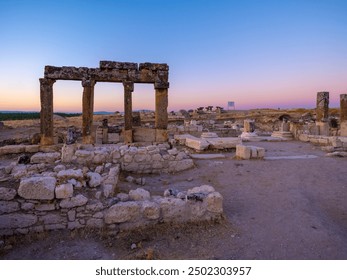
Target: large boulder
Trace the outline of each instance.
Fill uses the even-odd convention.
[[[18,194],[22,197],[26,199],[27,199],[49,200],[54,198],[54,194],[56,182],[56,179],[53,177],[33,177],[29,178],[25,178],[20,181],[20,185],[18,190]]]

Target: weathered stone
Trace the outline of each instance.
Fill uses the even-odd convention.
[[[24,177],[28,175],[27,168],[27,166],[22,164],[20,164],[15,166],[14,166],[11,171],[12,176],[16,179],[19,179]]]
[[[129,200],[129,195],[125,193],[118,193],[116,197],[120,200],[120,201],[125,202]]]
[[[75,169],[69,169],[65,170],[59,171],[57,175],[58,179],[75,179],[81,181],[83,180],[83,174],[81,169],[73,170]]]
[[[92,161],[94,156],[94,152],[93,151],[83,150],[76,150],[75,155],[77,162],[81,164],[84,164]]]
[[[69,210],[67,213],[68,217],[68,221],[70,222],[75,221],[76,217],[76,210]]]
[[[73,197],[73,185],[70,183],[66,183],[64,184],[63,184],[56,186],[55,191],[56,198],[61,199]]]
[[[103,165],[100,165],[96,167],[95,170],[96,173],[102,174],[102,173],[104,169]]]
[[[207,206],[207,210],[214,213],[222,213],[223,211],[223,199],[222,195],[218,192],[212,192],[207,195],[206,200]]]
[[[145,200],[149,200],[150,198],[150,193],[147,191],[141,188],[137,188],[136,190],[130,190],[129,193],[129,198],[132,200],[138,201]]]
[[[183,160],[177,161],[173,161],[169,162],[169,172],[174,172],[172,173],[178,172],[189,169],[193,167],[194,167],[194,163],[192,159],[185,159]]]
[[[101,164],[107,162],[107,160],[111,157],[106,149],[100,149],[102,150],[98,150],[94,151],[94,155],[92,161],[95,164]]]
[[[57,173],[61,171],[66,169],[67,168],[63,165],[58,165],[54,167],[54,172],[58,172]]]
[[[0,228],[5,229],[10,229],[23,228],[28,227],[34,225],[37,221],[38,219],[36,215],[29,214],[25,214],[13,213],[14,214],[10,214],[0,215]]]
[[[0,214],[7,213],[9,213],[17,211],[20,209],[19,203],[16,201],[0,201]]]
[[[45,230],[56,230],[65,229],[66,227],[66,225],[64,224],[48,224],[44,226]]]
[[[0,147],[0,155],[11,154],[24,153],[25,151],[25,145],[10,145],[6,146]]]
[[[36,199],[40,200],[53,199],[54,197],[54,192],[56,183],[56,179],[53,177],[33,177],[29,178],[21,179],[20,184],[18,191],[18,194],[22,197],[26,199]]]
[[[104,215],[105,223],[107,224],[118,223],[122,223],[135,220],[140,217],[140,211],[141,207],[139,203],[134,201],[129,201],[127,202],[120,202],[112,206],[107,210],[105,212],[105,217]]]
[[[146,179],[142,177],[140,178],[135,179],[135,183],[139,185],[144,186],[146,183]]]
[[[50,213],[52,214],[49,214],[39,217],[39,221],[40,221],[47,225],[48,224],[60,224],[66,222],[66,218],[62,217],[60,214],[56,214]]]
[[[234,148],[238,145],[242,143],[242,142],[241,138],[235,137],[223,137],[221,138],[206,138],[206,141],[210,144],[210,148],[215,149],[229,149]]]
[[[94,202],[96,201],[93,202],[86,205],[86,209],[87,211],[91,211],[93,212],[103,210],[104,208],[103,204],[100,202]]]
[[[28,211],[34,209],[35,205],[33,203],[29,203],[25,202],[21,204],[21,209],[25,211]]]
[[[163,220],[164,221],[166,222],[173,221],[181,222],[189,220],[190,218],[189,208],[187,207],[187,203],[183,200],[176,198],[162,198],[157,201],[159,202]]]
[[[35,154],[31,157],[31,163],[54,163],[56,160],[60,159],[61,154],[57,152],[49,153],[44,153],[40,152]]]
[[[87,198],[81,194],[79,194],[74,197],[65,199],[60,202],[60,207],[63,208],[71,208],[84,205],[88,202],[88,198]]]
[[[95,172],[89,172],[88,171],[87,176],[89,179],[89,187],[94,188],[100,186],[102,181],[102,178],[100,174]]]
[[[203,186],[195,187],[193,188],[188,190],[187,193],[188,194],[199,193],[203,193],[208,194],[212,192],[215,192],[215,190],[212,186],[208,185],[201,185]]]
[[[208,148],[210,144],[204,139],[193,137],[188,137],[190,138],[186,138],[185,143],[186,146],[190,148],[194,149],[198,151],[206,150]]]
[[[17,192],[16,190],[12,188],[0,187],[0,200],[11,200],[16,196]]]
[[[86,223],[86,227],[93,228],[102,228],[104,226],[104,222],[103,219],[95,218],[89,218]]]
[[[141,212],[142,212],[145,218],[152,220],[158,219],[160,216],[160,208],[158,204],[154,202],[148,201],[143,201],[142,206]]]
[[[61,159],[63,163],[68,163],[73,161],[75,157],[75,155],[76,147],[73,145],[68,145],[64,144],[64,146],[62,148],[62,154]]]
[[[114,194],[115,188],[113,185],[109,184],[105,185],[103,185],[103,194],[105,198],[107,198],[113,195]]]
[[[51,211],[55,210],[55,204],[53,203],[49,203],[47,204],[39,204],[35,205],[35,210],[40,211]]]

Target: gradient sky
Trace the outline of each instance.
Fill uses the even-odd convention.
[[[297,107],[314,108],[317,91],[330,91],[330,107],[339,107],[339,94],[347,93],[347,0],[281,0],[275,1],[257,0],[210,0],[188,1],[132,0],[36,1],[0,0],[0,110],[40,110],[39,89],[39,78],[43,76],[44,65],[98,67],[100,60],[169,63],[169,110],[187,109],[210,105],[226,107],[228,101],[235,101],[237,109],[260,108],[292,108]],[[54,85],[54,111],[76,112],[81,111],[82,87],[78,81],[57,81]],[[121,84],[111,83],[97,83],[95,90],[95,110],[123,111],[123,88]],[[135,84],[133,99],[133,109],[154,109],[154,86]]]

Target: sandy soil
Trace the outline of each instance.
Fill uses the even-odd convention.
[[[145,188],[154,193],[161,193],[168,188],[185,189],[203,184],[210,184],[224,196],[225,219],[215,224],[188,225],[181,227],[165,224],[161,224],[156,227],[129,233],[120,233],[116,236],[106,236],[102,233],[90,232],[53,232],[36,237],[12,238],[6,239],[0,252],[0,259],[219,259],[347,259],[347,160],[343,158],[329,158],[318,148],[310,144],[293,141],[294,142],[258,142],[250,144],[266,148],[266,156],[316,155],[316,158],[304,159],[253,160],[241,161],[233,159],[233,153],[225,153],[226,159],[206,160],[195,160],[196,168],[177,174],[154,175],[146,176]],[[122,181],[119,188],[126,189],[139,187]],[[136,245],[136,249],[131,249],[132,244]]]

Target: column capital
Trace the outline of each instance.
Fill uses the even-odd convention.
[[[134,90],[134,82],[130,81],[123,81],[124,90],[127,91],[133,92]]]
[[[158,81],[154,83],[154,88],[157,89],[168,89],[169,87],[169,82],[162,81]]]
[[[96,81],[92,79],[84,79],[80,82],[82,83],[82,87],[93,87],[96,83]]]
[[[57,81],[54,79],[44,78],[40,78],[39,80],[41,85],[53,86],[52,85]]]

